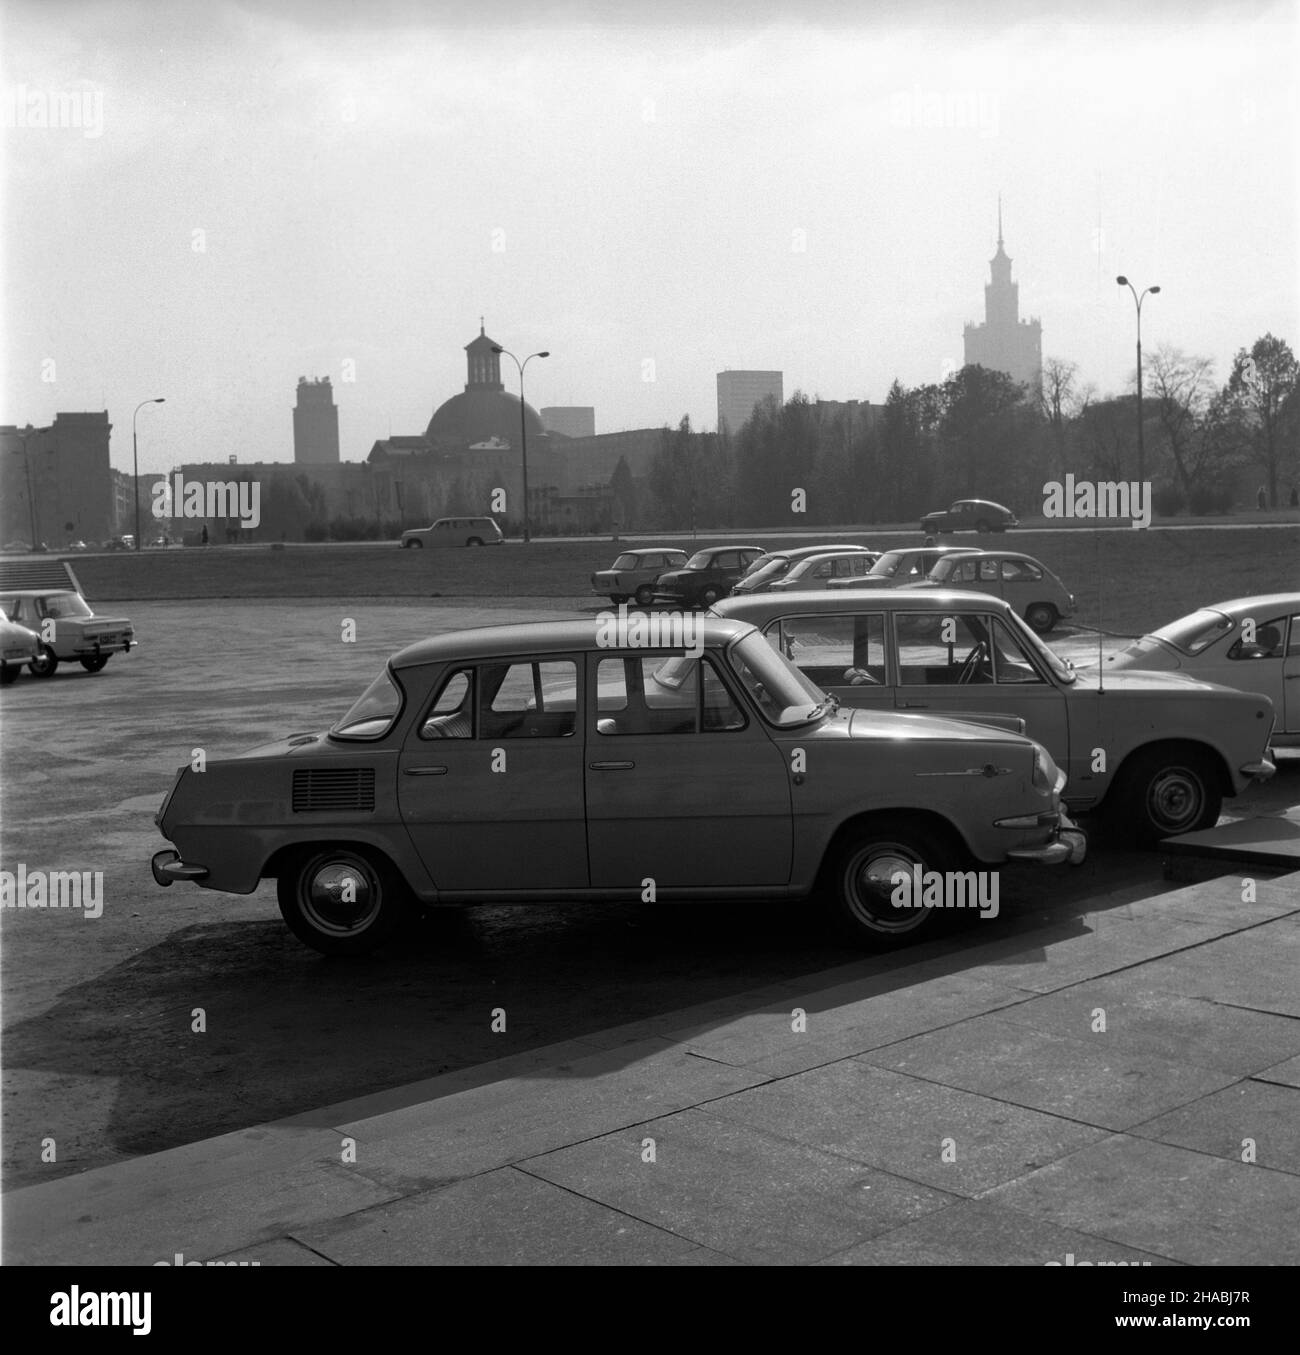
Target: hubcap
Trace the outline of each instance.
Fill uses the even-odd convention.
[[[1204,794],[1199,778],[1187,767],[1166,768],[1154,778],[1148,790],[1147,803],[1149,815],[1155,824],[1173,833],[1183,829],[1198,818],[1204,806]]]
[[[868,930],[891,934],[905,933],[922,925],[927,919],[927,909],[916,907],[897,907],[891,899],[898,887],[892,877],[900,871],[912,878],[914,867],[925,865],[917,854],[901,844],[878,843],[857,853],[848,864],[844,880],[845,896],[855,920]]]
[[[379,908],[380,890],[373,872],[367,864],[356,858],[333,857],[319,860],[305,870],[300,887],[300,896],[304,915],[317,930],[332,935],[350,935],[362,930],[373,922]]]

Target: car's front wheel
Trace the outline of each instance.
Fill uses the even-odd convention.
[[[105,654],[82,657],[80,660],[81,665],[88,673],[96,673],[102,670],[107,663],[110,656]]]
[[[721,589],[711,585],[704,588],[699,595],[699,602],[702,607],[706,608],[710,607],[717,601],[721,594]]]
[[[629,596],[625,594],[610,594],[611,602],[617,605],[621,605],[627,603],[629,599]]]
[[[846,939],[876,949],[903,945],[935,930],[934,908],[914,906],[910,901],[918,867],[923,881],[929,872],[945,873],[958,868],[958,853],[943,833],[900,817],[889,817],[852,831],[834,848],[824,867],[823,892],[833,920]]]
[[[423,549],[423,543],[417,539],[407,539],[402,543],[404,549],[417,548]]]
[[[42,644],[38,653],[29,663],[30,670],[35,676],[46,678],[53,676],[59,666],[59,659],[51,647],[47,644]]]
[[[635,596],[635,600],[638,605],[642,607],[649,607],[653,601],[654,591],[652,586],[648,584],[643,584],[636,589]]]
[[[284,920],[297,937],[307,945],[326,955],[358,955],[370,952],[390,938],[409,911],[409,895],[390,867],[378,865],[362,853],[341,848],[304,854],[284,869],[277,880],[278,903]]]
[[[475,536],[467,539],[466,544],[467,547],[476,546],[483,546],[484,542],[480,537]]]
[[[1122,832],[1130,834],[1142,845],[1151,846],[1166,837],[1212,828],[1220,815],[1223,797],[1216,768],[1207,753],[1193,747],[1174,745],[1144,750],[1134,755],[1121,770],[1110,813]]]
[[[1058,613],[1053,605],[1046,603],[1033,604],[1026,610],[1025,619],[1031,628],[1041,634],[1049,633],[1055,625],[1058,618]]]

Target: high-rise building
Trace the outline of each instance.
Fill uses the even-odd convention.
[[[595,437],[594,407],[565,406],[567,407],[542,407],[540,413],[543,425],[548,432],[554,432],[570,438]]]
[[[338,464],[340,459],[338,420],[338,411],[334,401],[330,377],[316,378],[309,381],[306,377],[300,377],[297,388],[297,403],[293,411],[294,441],[294,462],[300,464]]]
[[[780,406],[783,402],[783,373],[779,371],[750,371],[728,370],[717,374],[718,431],[736,434],[763,400],[772,396]]]
[[[0,542],[46,543],[57,550],[75,538],[95,542],[111,535],[115,527],[115,501],[110,455],[110,425],[107,412],[58,412],[52,425],[44,428],[0,427]]]
[[[1011,261],[1003,247],[1001,204],[999,198],[997,251],[990,262],[991,280],[985,287],[986,319],[981,324],[967,323],[964,332],[964,360],[967,365],[978,365],[1005,373],[1018,383],[1037,389],[1041,383],[1042,351],[1040,320],[1019,320],[1018,284],[1011,280]]]

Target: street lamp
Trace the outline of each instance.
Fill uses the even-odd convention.
[[[1145,483],[1144,468],[1144,440],[1142,410],[1142,367],[1141,344],[1141,310],[1143,298],[1148,294],[1158,294],[1162,289],[1158,286],[1147,287],[1140,295],[1125,276],[1121,275],[1116,278],[1117,285],[1128,286],[1135,299],[1137,318],[1137,409],[1138,435],[1138,477],[1139,485]]]
[[[133,483],[135,506],[134,522],[135,526],[135,548],[137,552],[141,550],[142,543],[140,528],[140,509],[138,475],[138,444],[136,428],[136,417],[140,409],[148,404],[165,402],[165,397],[159,397],[141,401],[133,412]]]
[[[550,351],[542,351],[529,355],[521,363],[515,355],[499,345],[493,345],[492,351],[498,355],[503,354],[515,361],[520,377],[521,421],[522,482],[523,496],[523,539],[525,543],[530,542],[527,465],[526,432],[526,406],[524,398],[524,370],[533,357],[547,358]]]

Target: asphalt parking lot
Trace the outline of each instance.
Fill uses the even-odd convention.
[[[294,941],[280,920],[270,885],[245,898],[153,884],[147,862],[161,842],[151,820],[177,766],[200,747],[212,758],[286,733],[324,726],[346,707],[395,647],[422,636],[475,624],[556,617],[601,606],[592,599],[531,600],[525,605],[271,602],[133,603],[128,607],[144,645],[95,676],[66,668],[47,682],[24,677],[4,692],[3,866],[104,871],[103,916],[6,910],[3,919],[5,1188],[44,1181],[392,1086],[462,1069],[680,1008],[858,961],[805,908],[499,907],[431,918],[405,951],[356,962],[327,961]],[[1166,889],[1159,858],[1116,849],[1095,836],[1090,860],[1079,868],[1004,876],[1001,914],[918,948],[928,956],[959,956],[972,943],[1064,925],[1104,932],[1107,913]],[[1225,805],[1228,815],[1276,811],[1300,802],[1300,766],[1290,762],[1271,783]],[[1077,660],[1096,655],[1096,637],[1055,637],[1056,648]],[[492,1032],[488,1013],[502,1005],[511,1013],[506,1033]]]

